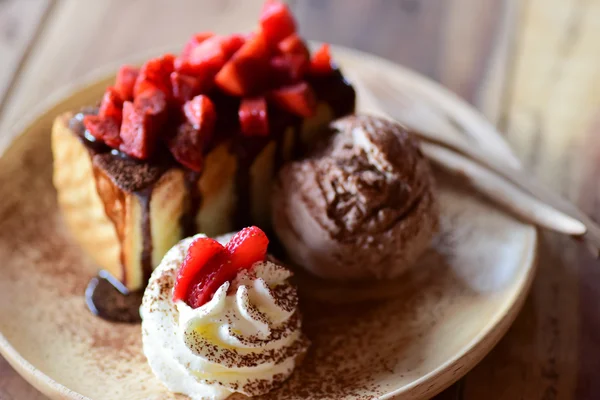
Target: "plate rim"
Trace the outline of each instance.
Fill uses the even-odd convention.
[[[419,388],[432,381],[434,382],[420,394],[432,396],[440,392],[464,376],[486,356],[506,333],[518,315],[527,297],[537,270],[539,230],[531,224],[524,223],[530,230],[520,263],[527,266],[517,283],[513,296],[504,300],[500,308],[490,321],[463,349],[434,370],[406,385],[380,396],[382,400],[392,399],[402,395],[418,395]],[[4,157],[8,152],[16,148],[26,132],[45,118],[54,118],[55,109],[68,100],[76,93],[84,91],[115,75],[119,65],[145,59],[153,55],[173,50],[176,46],[165,46],[134,54],[96,68],[71,84],[54,91],[43,101],[29,110],[23,117],[7,127],[10,139],[0,150],[0,158]],[[392,61],[364,51],[342,46],[332,45],[333,52],[358,60],[366,60],[398,71],[414,80],[418,85],[435,97],[443,98],[446,103],[454,103],[479,124],[491,124],[478,110],[454,93],[440,84],[417,72]],[[12,367],[30,384],[45,395],[54,399],[93,400],[74,391],[46,375],[21,356],[0,331],[0,353]],[[450,374],[448,378],[442,379],[443,374],[450,372],[457,366],[463,367],[460,373]],[[485,136],[500,136],[489,131]],[[317,41],[310,45],[318,45]]]

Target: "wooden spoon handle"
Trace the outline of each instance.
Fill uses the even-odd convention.
[[[440,140],[429,135],[420,135],[420,138],[424,141],[453,151],[461,154],[485,167],[502,178],[506,181],[511,182],[530,194],[546,205],[546,209],[549,207],[565,216],[569,215],[572,220],[576,220],[585,227],[584,231],[579,233],[588,244],[596,257],[600,257],[600,226],[579,209],[573,204],[542,185],[536,180],[522,171],[514,168],[510,166],[499,163],[493,155],[486,154],[486,151],[478,147],[474,147],[460,141]],[[569,227],[564,218],[562,218],[554,225],[558,228],[564,224],[565,228]],[[577,236],[578,234],[574,232],[570,233],[563,231],[562,232]],[[560,232],[562,230],[552,229]]]
[[[434,163],[451,173],[465,177],[474,188],[494,202],[502,206],[520,218],[544,228],[573,236],[578,236],[586,233],[586,227],[581,221],[561,212],[528,194],[503,177],[484,167],[466,157],[443,146],[436,144],[422,142],[422,149],[425,155]]]

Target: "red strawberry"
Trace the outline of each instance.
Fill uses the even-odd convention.
[[[202,80],[199,78],[194,76],[183,74],[176,71],[170,74],[171,81],[173,98],[179,102],[184,103],[199,94],[203,91],[202,84]]]
[[[167,97],[162,91],[155,88],[149,88],[137,96],[133,102],[135,108],[140,110],[145,114],[147,128],[151,130],[151,137],[157,138],[167,120],[167,109],[168,105],[167,101]]]
[[[282,2],[275,0],[268,0],[263,7],[260,18],[260,26],[265,35],[267,41],[270,45],[275,46],[283,39],[295,32],[296,28],[294,19],[287,5]]]
[[[275,105],[282,109],[302,117],[308,117],[313,116],[316,111],[316,96],[312,88],[305,82],[300,82],[296,84],[276,89],[270,92],[270,97]]]
[[[302,79],[308,69],[309,60],[303,56],[298,54],[287,54],[283,55],[275,56],[270,59],[271,81],[275,84],[275,88],[281,85],[287,85],[295,83]]]
[[[143,92],[138,95],[133,102],[136,107],[138,107],[146,113],[155,116],[160,116],[166,112],[167,108],[167,97],[162,91],[155,88],[151,88]]]
[[[119,93],[120,97],[123,101],[133,99],[134,87],[136,81],[139,74],[139,68],[134,67],[129,65],[122,65],[117,74],[115,85],[115,90]]]
[[[242,133],[247,136],[267,136],[269,132],[266,101],[264,97],[258,97],[254,98],[246,98],[242,99],[238,113]]]
[[[215,77],[215,82],[219,88],[230,95],[239,96],[250,95],[259,91],[263,88],[268,70],[268,63],[270,52],[263,34],[258,33],[251,38],[247,40],[243,45],[220,70]]]
[[[224,253],[224,247],[213,239],[207,238],[198,238],[193,241],[189,248],[185,258],[178,272],[173,291],[173,301],[186,300],[191,287],[190,286],[196,277],[206,266],[210,260],[220,253]]]
[[[265,233],[259,228],[255,226],[251,226],[243,229],[233,236],[227,244],[225,248],[229,255],[229,260],[238,270],[250,268],[254,263],[265,260],[269,241]]]
[[[122,142],[119,147],[120,150],[133,157],[140,159],[147,159],[151,157],[155,149],[157,142],[157,129],[153,126],[152,115],[146,110],[140,106],[134,106],[133,102],[125,101],[123,107],[123,122],[121,126],[120,135]]]
[[[202,33],[197,33],[192,36],[185,45],[181,53],[180,57],[187,58],[193,50],[197,46],[207,39],[215,35],[214,33],[210,32],[200,32]]]
[[[103,118],[111,118],[115,120],[118,126],[120,125],[122,120],[122,109],[123,101],[118,92],[114,87],[109,87],[106,91],[101,102],[99,110],[98,115]]]
[[[120,129],[115,119],[111,118],[105,118],[95,115],[86,115],[84,118],[84,124],[86,128],[94,138],[105,143],[107,145],[112,148],[118,148],[122,142],[119,133]]]
[[[243,45],[246,41],[245,36],[240,34],[232,34],[222,38],[222,47],[226,55],[227,59],[233,56]]]
[[[268,240],[263,231],[256,227],[249,227],[242,230],[235,235],[225,247],[225,255],[219,254],[212,260],[203,272],[202,276],[198,277],[188,296],[190,306],[195,308],[201,306],[210,300],[214,294],[223,283],[233,280],[240,270],[250,268],[254,263],[265,260],[267,250]]]
[[[179,72],[196,76],[203,80],[212,79],[219,69],[224,65],[228,58],[223,47],[223,37],[215,35],[207,38],[189,50],[189,54],[178,57],[174,62],[175,69]]]
[[[212,131],[216,122],[217,114],[213,103],[208,96],[202,95],[198,95],[191,100],[185,103],[184,107],[183,107],[186,118],[192,125],[195,129],[202,130]]]
[[[137,97],[141,93],[149,88],[154,87],[160,90],[167,95],[171,94],[170,75],[174,69],[174,63],[175,57],[171,54],[165,54],[167,55],[147,61],[142,67],[134,87],[134,97]]]
[[[203,167],[203,151],[212,135],[212,131],[195,129],[188,121],[179,126],[174,137],[170,139],[168,143],[169,149],[174,158],[181,164],[190,169],[197,172],[201,172]]]
[[[200,273],[196,275],[190,286],[190,290],[188,291],[186,303],[193,308],[198,308],[210,301],[220,286],[216,286],[216,282],[220,281],[223,279],[218,277],[223,265],[227,264],[227,254],[224,252],[218,254],[207,263]]]
[[[328,44],[323,44],[313,55],[310,61],[310,65],[309,70],[311,74],[318,75],[325,75],[330,74],[333,70],[332,62],[331,60],[330,49]]]
[[[154,83],[148,80],[142,80],[138,79],[136,82],[134,92],[134,98],[138,96],[142,93],[146,91],[157,90],[164,92],[164,90],[167,90],[167,87],[163,85],[164,86],[158,86]]]
[[[310,55],[307,46],[297,33],[293,33],[278,43],[277,47],[280,53],[285,54],[291,54],[304,55],[308,61]]]

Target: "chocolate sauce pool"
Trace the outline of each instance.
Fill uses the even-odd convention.
[[[143,290],[130,293],[127,290],[120,282],[105,271],[100,271],[97,277],[92,278],[87,287],[85,293],[86,304],[92,313],[104,319],[115,322],[132,323],[137,323],[141,322],[139,311],[143,295]]]
[[[270,136],[266,138],[248,138],[241,135],[237,116],[240,100],[214,92],[211,96],[219,115],[226,116],[218,119],[215,131],[220,133],[206,149],[207,153],[223,140],[232,139],[230,150],[236,157],[238,166],[235,178],[237,205],[233,220],[235,229],[251,225],[252,196],[251,167],[258,156],[271,141],[275,141],[275,172],[284,161],[283,146],[285,129],[292,126],[294,133],[294,158],[303,154],[300,135],[302,124],[301,118],[283,112],[269,113]],[[94,168],[99,168],[111,178],[122,190],[135,194],[140,201],[142,212],[141,218],[143,241],[141,259],[145,282],[152,272],[152,245],[150,209],[152,187],[168,169],[174,167],[183,168],[165,150],[146,162],[137,160],[96,140],[85,128],[83,121],[85,115],[98,113],[98,107],[89,107],[83,109],[70,120],[69,126],[80,138],[89,151]],[[99,275],[91,280],[86,290],[86,301],[91,311],[102,318],[117,322],[140,322],[139,309],[143,292],[128,293],[124,282],[120,282],[102,270]],[[337,69],[332,75],[321,77],[312,77],[307,80],[315,90],[319,100],[325,102],[331,107],[334,117],[340,117],[353,112],[355,101],[355,91]],[[197,185],[202,174],[185,169],[185,183],[189,202],[179,222],[185,238],[202,230],[196,223],[196,217],[202,204],[202,197]]]

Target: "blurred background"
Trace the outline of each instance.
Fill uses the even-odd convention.
[[[600,0],[289,0],[289,4],[298,19],[301,33],[307,38],[352,47],[388,58],[438,81],[478,108],[503,132],[528,169],[550,187],[564,194],[593,216],[600,216],[600,187],[597,183],[600,158],[600,55]],[[166,47],[176,51],[193,32],[211,30],[221,33],[251,30],[255,25],[263,0],[0,0],[0,150],[11,140],[11,127],[52,93],[65,89],[97,68],[116,63],[135,54],[156,54]],[[540,270],[525,308],[506,338],[465,380],[445,394],[446,398],[559,399],[600,399],[600,381],[595,379],[600,368],[600,268],[581,247],[567,239],[545,234],[540,253]],[[35,391],[18,378],[0,357],[0,398],[37,399]]]

